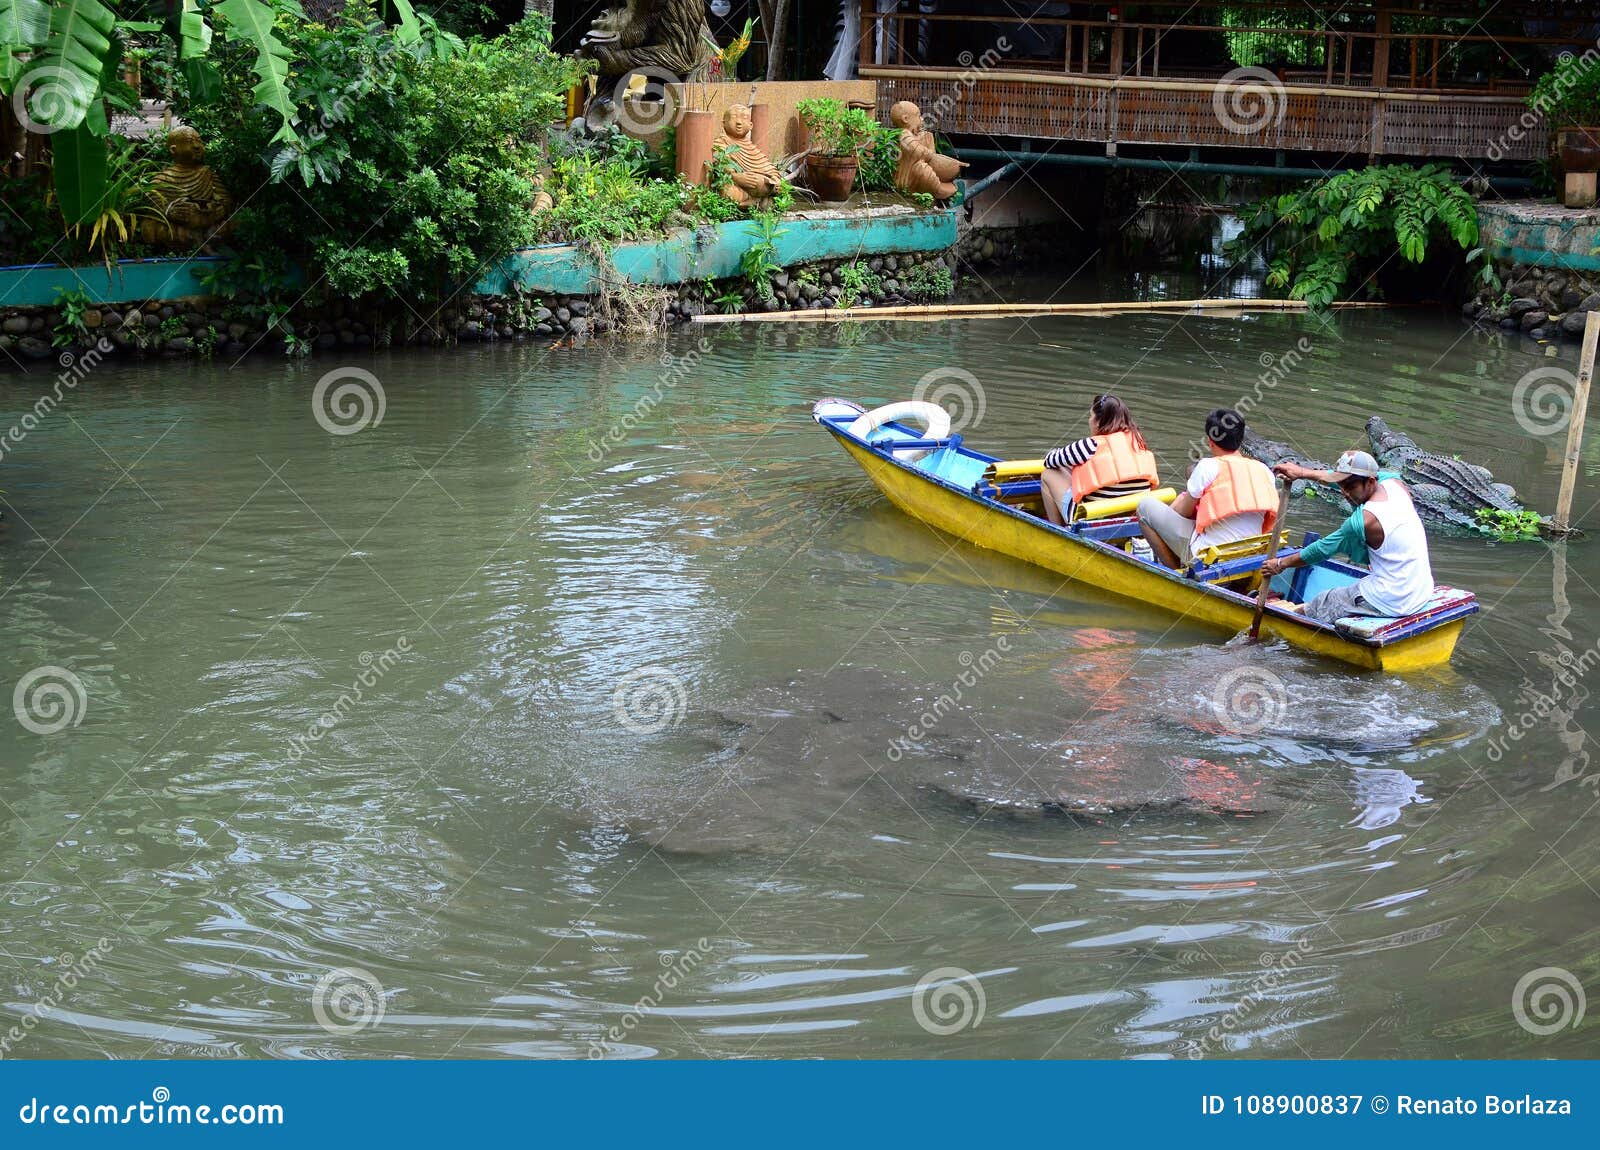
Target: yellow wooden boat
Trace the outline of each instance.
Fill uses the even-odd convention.
[[[948,434],[948,420],[923,432],[895,418],[894,409],[928,405],[894,405],[869,414],[852,401],[825,398],[813,406],[813,418],[834,436],[877,487],[902,511],[939,530],[976,545],[1043,567],[1066,577],[1232,635],[1247,629],[1252,620],[1262,561],[1273,542],[1265,538],[1205,551],[1187,571],[1171,571],[1126,549],[1140,530],[1131,508],[1108,504],[1093,517],[1059,529],[1042,517],[1037,462],[1014,464],[965,448],[959,435]],[[1267,608],[1261,633],[1362,669],[1407,672],[1448,663],[1467,618],[1479,609],[1474,594],[1441,585],[1421,612],[1401,618],[1350,617],[1329,625],[1310,620],[1274,601]],[[1338,560],[1283,572],[1273,579],[1273,589],[1289,604],[1301,604],[1322,591],[1364,577],[1367,569]],[[1294,554],[1279,536],[1277,554]]]

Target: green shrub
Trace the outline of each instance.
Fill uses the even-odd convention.
[[[1600,59],[1595,59],[1595,50],[1591,49],[1582,56],[1566,56],[1558,58],[1552,67],[1540,76],[1526,99],[1531,109],[1548,119],[1552,128],[1600,125]]]
[[[1473,247],[1478,235],[1475,201],[1449,170],[1441,166],[1387,165],[1346,172],[1310,183],[1298,191],[1264,199],[1241,213],[1245,229],[1230,246],[1235,255],[1271,240],[1274,250],[1266,283],[1275,288],[1289,288],[1288,295],[1320,308],[1340,297],[1353,276],[1372,294],[1378,292],[1371,278],[1397,255],[1412,264],[1421,264],[1433,243],[1455,244],[1464,252]]]
[[[300,126],[296,140],[280,140],[273,117],[255,103],[251,53],[229,44],[213,45],[221,92],[185,94],[179,113],[208,139],[211,161],[240,202],[233,239],[245,262],[278,248],[341,296],[427,300],[447,297],[509,251],[536,239],[535,217],[528,211],[541,165],[545,126],[560,116],[565,89],[581,75],[583,65],[553,53],[545,20],[528,17],[497,38],[464,44],[428,25],[420,37],[401,37],[374,18],[368,0],[354,0],[324,25],[281,18],[277,30],[295,61],[289,85]]]
[[[948,297],[955,290],[952,274],[944,263],[936,261],[915,266],[901,276],[902,293],[909,299],[920,301],[942,300]]]
[[[848,107],[840,100],[828,97],[817,97],[799,100],[795,109],[810,132],[811,150],[821,155],[845,156],[858,154],[865,145],[874,140],[879,126],[869,114],[861,109]]]

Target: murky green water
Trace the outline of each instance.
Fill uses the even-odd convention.
[[[1600,984],[1596,785],[1580,740],[1596,724],[1580,684],[1503,754],[1492,743],[1525,711],[1524,680],[1550,687],[1558,600],[1576,652],[1595,644],[1600,543],[1498,545],[1435,536],[1435,572],[1484,599],[1449,672],[1407,679],[1363,677],[1275,648],[1247,650],[932,534],[892,510],[807,415],[818,395],[903,399],[930,369],[959,366],[983,386],[972,443],[1024,456],[1079,433],[1088,395],[1114,389],[1128,400],[1174,475],[1205,409],[1237,400],[1302,337],[1310,348],[1257,408],[1262,431],[1329,459],[1377,412],[1430,447],[1486,463],[1538,508],[1554,505],[1561,436],[1529,436],[1512,418],[1510,390],[1539,356],[1426,313],[1207,320],[1143,318],[708,330],[698,366],[675,368],[700,335],[555,352],[510,346],[364,359],[386,394],[381,424],[332,436],[313,417],[313,387],[334,362],[105,366],[9,453],[0,472],[8,527],[0,538],[0,681],[6,692],[40,666],[69,670],[85,693],[57,697],[77,723],[50,735],[0,722],[0,953],[12,1056],[581,1056],[602,1048],[613,1056],[1578,1056],[1596,1053],[1593,1022],[1541,1036],[1517,1025],[1512,992],[1527,971],[1558,966],[1592,994]],[[1241,666],[1277,675],[1286,707],[1266,732],[1237,736],[1216,721],[1213,686]],[[956,684],[962,696],[908,753],[893,741]],[[1039,811],[1054,796],[1117,812],[1077,819]],[[974,978],[918,993],[918,980],[948,967]],[[35,388],[0,379],[14,421]],[[1590,469],[1576,503],[1592,519],[1600,485]],[[1297,503],[1299,525],[1327,528],[1331,512]]]

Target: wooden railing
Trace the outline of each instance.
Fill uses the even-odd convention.
[[[879,81],[880,103],[910,98],[945,132],[1091,142],[1203,145],[1379,155],[1521,160],[1539,158],[1547,148],[1544,125],[1527,114],[1528,69],[1517,53],[1596,48],[1582,36],[1539,37],[1394,29],[1394,17],[1418,15],[1397,7],[1354,8],[1357,23],[1365,13],[1373,27],[1244,29],[1200,21],[1217,5],[1201,2],[1175,11],[1199,11],[1184,23],[1044,17],[1022,21],[999,14],[965,15],[876,10],[875,0],[863,0],[860,74]],[[1299,64],[1282,63],[1241,71],[1224,52],[1182,35],[1255,32],[1308,46]],[[1490,59],[1505,64],[1505,76],[1481,66]],[[1465,74],[1460,60],[1469,53],[1473,71]]]
[[[1596,47],[1594,38],[1580,34],[1538,37],[1509,33],[1394,30],[1393,17],[1407,12],[1392,8],[1354,9],[1354,16],[1371,13],[1373,28],[1343,26],[1266,28],[1240,27],[1186,17],[1176,22],[1044,17],[1016,19],[999,12],[972,14],[877,12],[874,0],[862,0],[860,67],[964,67],[963,55],[990,54],[999,69],[1048,70],[1070,75],[1147,78],[1217,78],[1236,68],[1221,53],[1208,60],[1172,59],[1171,47],[1187,36],[1252,36],[1299,45],[1300,52],[1283,52],[1266,68],[1284,81],[1434,91],[1494,92],[1527,91],[1531,67],[1542,53],[1561,51],[1583,52]],[[1468,73],[1462,62],[1474,58],[1489,63]],[[1186,4],[1180,11],[1206,10],[1218,4]],[[1256,6],[1291,12],[1278,4]],[[940,51],[958,43],[957,51]]]

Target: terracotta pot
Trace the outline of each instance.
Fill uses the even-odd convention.
[[[685,110],[680,114],[676,128],[676,168],[678,175],[694,185],[705,185],[706,166],[712,158],[712,142],[716,133],[717,117],[712,111]]]
[[[807,155],[806,166],[808,184],[821,200],[837,202],[848,199],[856,177],[859,161],[857,155],[839,156],[829,156],[812,152]]]
[[[1558,150],[1563,169],[1569,173],[1588,173],[1600,171],[1600,127],[1568,127],[1558,131]]]

